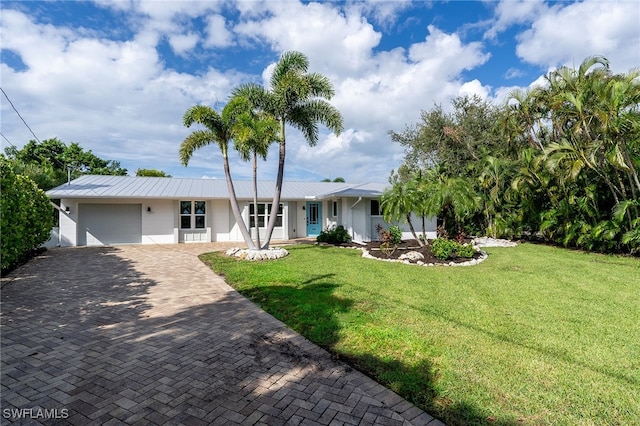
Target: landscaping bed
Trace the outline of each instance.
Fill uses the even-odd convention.
[[[450,256],[445,259],[441,259],[435,256],[432,250],[434,240],[428,240],[428,244],[421,247],[416,240],[402,240],[399,244],[395,245],[385,246],[383,242],[377,241],[362,243],[355,243],[353,242],[340,244],[320,243],[324,245],[353,248],[362,250],[366,253],[365,256],[388,261],[397,261],[411,264],[428,265],[440,265],[463,264],[473,261],[481,261],[487,254],[477,249],[471,257],[458,256],[455,252]],[[462,244],[471,244],[471,240],[467,240]]]
[[[353,243],[349,246],[364,249],[368,252],[369,256],[384,260],[398,260],[406,263],[419,264],[436,264],[448,265],[452,263],[457,264],[469,262],[470,260],[479,259],[483,256],[483,252],[477,251],[470,257],[461,257],[454,254],[446,259],[440,259],[435,256],[432,251],[432,244],[434,240],[429,240],[427,245],[420,247],[415,240],[404,240],[395,247],[381,247],[382,242],[371,242],[364,244],[357,244]],[[407,256],[411,252],[418,253],[423,257],[409,255]]]

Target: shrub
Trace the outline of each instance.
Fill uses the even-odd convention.
[[[475,250],[471,244],[465,245],[452,240],[443,239],[443,238],[434,239],[431,245],[431,251],[435,257],[441,260],[445,260],[457,257],[472,258],[475,252]]]
[[[472,244],[460,244],[456,251],[456,252],[459,257],[468,258],[472,258],[476,251]]]
[[[380,247],[381,252],[389,258],[396,250],[398,245],[401,241],[401,237],[402,233],[399,227],[393,226],[388,230],[384,229],[380,223],[376,227],[381,242]]]
[[[2,194],[0,209],[1,224],[0,228],[2,235],[0,246],[1,267],[3,271],[9,270],[30,257],[33,251],[39,247],[49,239],[53,220],[52,208],[46,195],[32,180],[25,176],[16,174],[10,162],[0,156],[0,173]]]
[[[347,243],[351,241],[351,237],[346,229],[341,225],[323,230],[317,238],[317,242],[323,242],[333,244],[340,244]]]
[[[447,239],[441,238],[436,238],[431,244],[431,250],[433,255],[437,258],[441,260],[445,260],[450,258],[454,251],[456,242]]]
[[[390,242],[397,245],[401,243],[402,241],[402,231],[399,227],[395,225],[390,227],[388,231],[390,235]]]

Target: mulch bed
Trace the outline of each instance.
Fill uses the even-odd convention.
[[[371,242],[364,244],[351,243],[347,246],[367,249],[371,256],[382,259],[399,259],[400,256],[411,251],[415,251],[421,253],[425,258],[420,260],[420,261],[426,264],[448,264],[452,262],[457,263],[462,263],[470,261],[470,258],[462,258],[458,257],[445,260],[437,259],[432,253],[430,247],[431,240],[429,240],[429,244],[421,248],[415,240],[403,240],[401,244],[399,244],[395,250],[386,252],[380,249],[380,242]],[[481,253],[477,252],[473,255],[473,259],[477,259],[481,257]],[[419,261],[412,261],[409,263],[416,263]]]

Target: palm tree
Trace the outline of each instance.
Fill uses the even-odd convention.
[[[436,216],[442,218],[443,223],[442,228],[447,229],[446,215],[453,215],[455,221],[459,222],[466,217],[472,214],[478,209],[479,199],[470,182],[464,178],[447,176],[442,169],[430,169],[425,177],[427,184],[425,203],[423,207],[425,214],[429,216]]]
[[[278,169],[276,183],[272,205],[276,212],[280,203],[286,154],[286,137],[285,128],[287,124],[301,131],[310,146],[316,145],[318,141],[318,123],[321,123],[338,135],[343,129],[343,120],[339,111],[328,102],[334,95],[333,86],[326,76],[315,73],[308,73],[309,64],[306,56],[300,52],[292,51],[283,54],[275,67],[270,80],[269,90],[257,84],[245,84],[238,87],[231,93],[235,96],[242,96],[248,99],[256,109],[274,117],[279,122],[279,150]],[[278,214],[270,215],[263,248],[268,248]]]
[[[406,221],[414,238],[421,247],[423,244],[418,237],[411,220],[411,214],[414,209],[414,202],[412,194],[408,191],[407,186],[404,182],[396,181],[391,187],[386,189],[381,196],[380,203],[383,213],[383,217],[387,222]]]
[[[235,117],[240,99],[232,99],[224,108],[221,114],[208,106],[198,105],[189,108],[184,115],[183,123],[186,127],[190,127],[194,124],[200,124],[206,129],[195,130],[181,143],[179,151],[181,163],[186,166],[196,150],[214,143],[218,144],[223,158],[223,165],[233,214],[242,235],[249,249],[256,249],[241,214],[229,168],[228,154],[229,142],[234,138],[235,122]]]
[[[274,141],[278,140],[278,124],[276,120],[266,114],[253,111],[248,101],[244,100],[239,107],[235,131],[236,136],[234,140],[236,149],[239,153],[242,160],[247,161],[253,159],[253,190],[254,222],[256,230],[256,247],[261,247],[260,237],[258,204],[257,181],[257,165],[258,157],[266,160],[269,147]]]
[[[484,212],[486,220],[486,229],[488,234],[495,238],[499,236],[499,221],[501,208],[506,202],[509,197],[508,193],[510,186],[508,185],[507,176],[512,176],[512,166],[509,161],[496,158],[492,156],[486,156],[483,160],[483,170],[478,178],[481,190],[485,193],[484,202]]]

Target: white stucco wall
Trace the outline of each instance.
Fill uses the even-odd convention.
[[[175,242],[174,227],[174,220],[178,208],[175,202],[171,200],[148,200],[142,202],[142,244],[166,244]],[[152,211],[147,211],[149,207]]]
[[[296,233],[297,237],[306,237],[306,207],[306,201],[301,201],[297,203],[296,210]]]
[[[235,224],[230,208],[230,204],[228,200],[212,200],[210,203],[212,207],[211,209],[212,239],[214,241],[230,241],[230,235],[232,223]]]
[[[60,246],[76,246],[78,242],[78,227],[77,227],[79,204],[142,204],[141,227],[143,244],[164,244],[177,242],[176,235],[174,229],[177,224],[175,220],[178,211],[176,202],[169,200],[133,200],[111,199],[61,199],[60,224],[59,228],[60,236]],[[146,211],[149,206],[151,211]],[[65,212],[68,206],[69,212]]]
[[[61,210],[59,214],[60,247],[77,246],[77,214],[78,210],[76,200],[62,199],[60,204]],[[67,208],[70,209],[68,213],[64,212]]]
[[[179,229],[179,200],[158,200],[76,199],[61,199],[60,228],[60,246],[73,246],[78,244],[77,233],[78,202],[94,204],[141,204],[142,208],[141,220],[142,244],[165,244],[187,241],[233,241],[242,242],[243,238],[233,216],[229,200],[208,200],[206,229],[195,232],[189,232]],[[333,200],[322,200],[322,229],[343,224],[355,241],[365,241],[378,239],[374,224],[381,223],[386,230],[391,224],[386,223],[380,216],[371,216],[371,199],[366,198],[360,199],[354,197],[338,199],[338,217],[333,217],[332,212]],[[283,227],[274,229],[273,240],[306,237],[306,201],[289,201],[283,203]],[[433,217],[427,223],[427,238],[431,239],[436,237],[436,221]],[[249,221],[249,201],[240,201],[240,207],[247,224]],[[406,223],[398,224],[403,230],[403,238],[409,239],[413,238]],[[421,219],[414,217],[413,223],[417,233],[421,233]],[[261,237],[264,237],[266,229],[261,227]],[[69,206],[69,213],[64,211]]]

